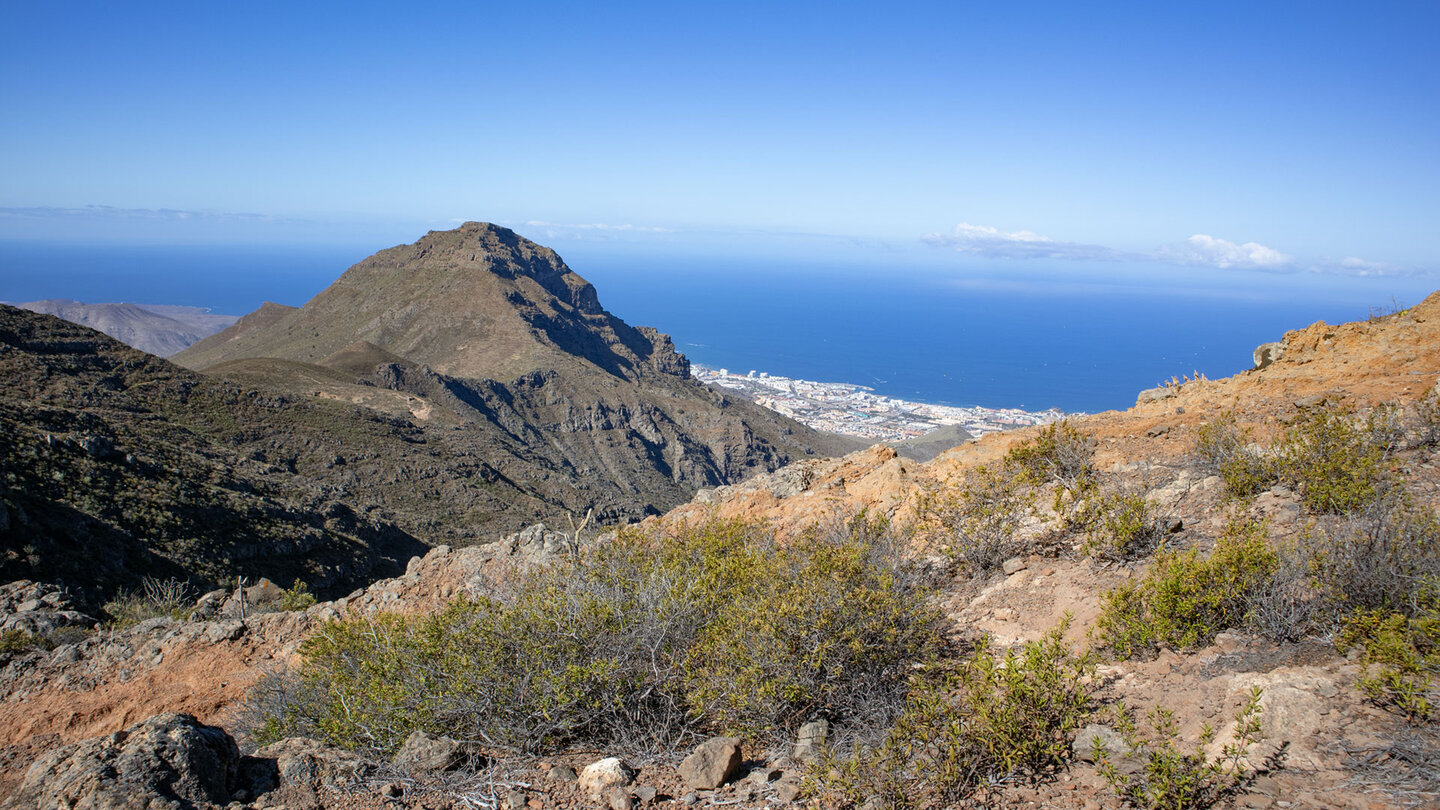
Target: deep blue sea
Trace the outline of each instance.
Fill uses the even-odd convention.
[[[1199,371],[1214,379],[1249,368],[1253,347],[1321,319],[1334,323],[1366,317],[1370,307],[1386,303],[1342,291],[1302,296],[1272,284],[1269,292],[1242,296],[1099,287],[1078,290],[1072,285],[990,289],[931,274],[856,270],[829,272],[821,265],[664,261],[631,262],[607,256],[586,261],[567,254],[571,267],[595,284],[604,306],[633,325],[651,325],[673,335],[678,348],[696,362],[743,372],[753,369],[805,379],[859,383],[895,397],[937,403],[1093,412],[1132,405],[1137,392],[1175,376]],[[0,300],[21,301],[60,297],[92,302],[119,301],[207,306],[221,313],[244,314],[266,299],[299,306],[375,248],[55,245],[0,241]]]

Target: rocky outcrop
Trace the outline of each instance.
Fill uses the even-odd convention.
[[[1281,359],[1284,355],[1285,344],[1281,342],[1270,342],[1258,346],[1253,352],[1253,370],[1261,370],[1266,368],[1276,361]]]
[[[63,628],[85,629],[97,625],[97,619],[81,612],[65,589],[24,579],[0,586],[0,632],[17,631],[36,637],[50,638]]]
[[[110,735],[59,748],[39,758],[28,770],[20,788],[5,805],[6,810],[149,810],[217,807],[228,805],[239,788],[240,755],[234,740],[220,728],[203,725],[187,714],[162,714]]]

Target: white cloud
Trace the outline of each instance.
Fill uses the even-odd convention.
[[[31,207],[0,207],[0,219],[16,220],[20,219],[119,220],[144,221],[174,221],[247,222],[280,222],[281,218],[261,214],[217,211],[190,211],[174,209],[156,209],[122,208],[105,205],[89,205],[80,207],[35,206]]]
[[[1155,254],[1160,258],[1185,264],[1204,264],[1222,268],[1240,268],[1276,271],[1294,269],[1294,261],[1292,257],[1272,248],[1253,242],[1239,244],[1205,234],[1195,234],[1180,245],[1163,248]]]
[[[1326,268],[1352,275],[1361,276],[1403,276],[1414,275],[1416,271],[1383,262],[1370,261],[1351,256],[1332,263]]]
[[[639,226],[631,224],[582,223],[578,224],[566,224],[535,220],[530,220],[523,223],[527,226],[558,229],[569,229],[587,231],[634,232],[669,233],[670,229],[652,226]]]
[[[1037,258],[1052,258],[1082,260],[1116,260],[1127,257],[1121,252],[1105,246],[1060,241],[1026,230],[1008,232],[992,227],[961,222],[948,233],[931,234],[924,237],[925,241],[935,245],[949,247],[959,252],[979,255],[991,258],[1028,259]]]

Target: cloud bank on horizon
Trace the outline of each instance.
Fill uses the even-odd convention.
[[[1284,273],[1307,271],[1363,276],[1413,275],[1422,271],[1351,257],[1335,260],[1324,259],[1303,262],[1280,250],[1252,241],[1238,243],[1211,235],[1198,233],[1177,244],[1164,245],[1149,251],[1128,251],[1098,244],[1061,241],[1027,230],[1007,232],[994,227],[961,222],[948,232],[928,234],[924,238],[926,243],[985,258],[1015,260],[1044,259],[1118,262],[1156,261],[1169,264]]]

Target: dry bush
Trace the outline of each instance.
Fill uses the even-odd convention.
[[[1036,494],[1028,478],[1012,467],[1003,465],[993,467],[981,465],[968,471],[962,485],[954,490],[935,490],[925,493],[917,511],[921,519],[934,525],[940,542],[949,547],[949,552],[964,565],[972,576],[985,577],[1000,569],[1004,561],[1020,552],[1016,532],[1024,518],[1032,512]]]
[[[1238,498],[1249,498],[1270,487],[1279,477],[1278,467],[1274,459],[1254,444],[1252,431],[1247,427],[1240,426],[1234,412],[1226,412],[1197,428],[1192,447],[1191,455],[1197,467],[1203,471],[1220,476],[1225,484],[1227,493]]]

